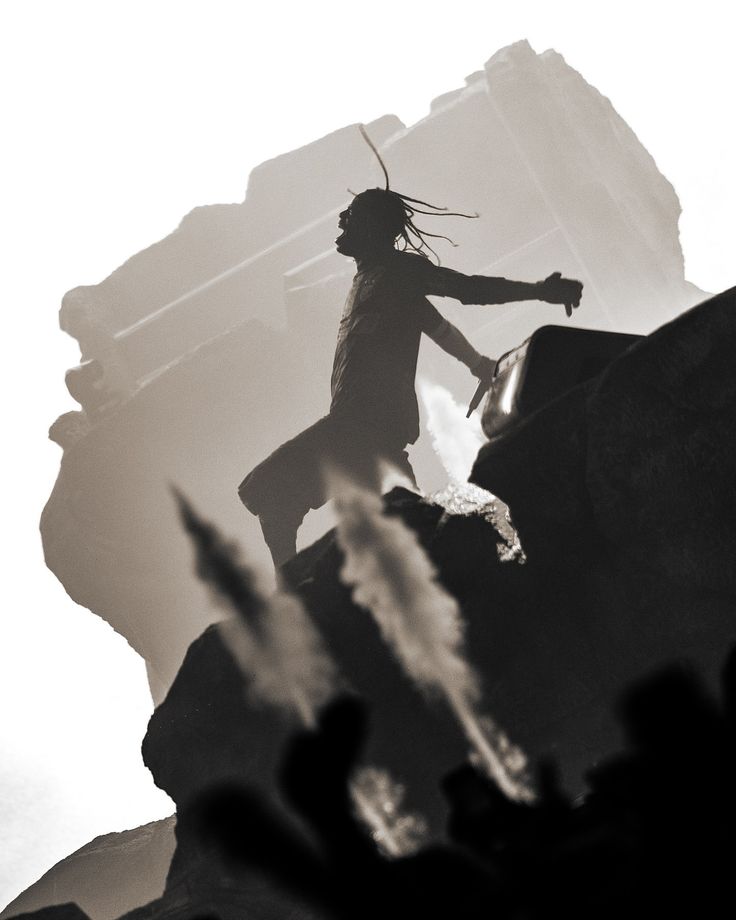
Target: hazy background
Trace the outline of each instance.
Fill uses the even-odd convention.
[[[537,52],[552,46],[613,102],[681,196],[681,235],[689,281],[711,291],[734,285],[732,216],[736,211],[736,184],[732,177],[736,140],[732,117],[736,68],[731,47],[732,25],[726,3],[597,3],[516,3],[508,8],[486,2],[374,4],[357,9],[342,3],[266,3],[255,17],[240,3],[95,3],[4,5],[0,33],[4,127],[2,221],[5,286],[2,347],[4,410],[5,601],[0,626],[0,819],[1,828],[0,907],[57,861],[98,834],[131,827],[170,813],[172,806],[153,786],[137,751],[151,707],[143,664],[111,627],[71,603],[43,564],[37,522],[57,472],[61,449],[46,440],[46,429],[60,413],[76,407],[64,389],[63,373],[79,359],[76,343],[58,331],[56,314],[63,292],[77,285],[97,283],[131,254],[169,233],[195,205],[242,200],[249,170],[263,160],[308,142],[342,125],[395,112],[407,125],[426,115],[431,98],[454,88],[502,46],[526,37]]]

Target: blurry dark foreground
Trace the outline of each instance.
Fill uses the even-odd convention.
[[[280,804],[235,783],[204,790],[178,816],[179,860],[187,851],[185,873],[172,869],[164,898],[128,914],[125,920],[172,917],[273,918],[485,918],[730,916],[733,903],[732,870],[736,856],[736,654],[731,653],[724,668],[720,701],[708,694],[691,671],[674,665],[626,691],[617,710],[627,741],[624,752],[588,774],[589,793],[576,804],[559,790],[551,763],[539,770],[539,800],[533,805],[510,804],[489,781],[466,764],[440,779],[448,806],[447,839],[405,859],[384,859],[353,816],[347,783],[369,728],[365,707],[357,698],[343,697],[323,710],[317,730],[295,734],[287,744],[279,771]],[[32,915],[42,920],[84,920],[76,905],[65,905]]]

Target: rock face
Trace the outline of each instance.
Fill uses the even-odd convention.
[[[325,413],[334,334],[353,266],[334,252],[336,214],[346,203],[346,190],[379,184],[377,165],[354,127],[348,127],[255,169],[243,204],[202,207],[189,214],[173,234],[130,259],[99,285],[75,289],[63,299],[61,326],[77,338],[85,364],[68,378],[85,411],[59,420],[51,433],[65,448],[60,475],[41,521],[47,562],[74,598],[110,622],[147,659],[154,698],[162,700],[191,641],[214,618],[190,572],[189,553],[166,488],[170,481],[180,486],[228,532],[240,535],[252,558],[267,561],[257,525],[239,505],[235,490],[243,475],[276,446]],[[537,55],[523,42],[499,52],[461,88],[435,101],[428,117],[408,129],[392,116],[370,124],[369,131],[385,156],[393,187],[419,198],[481,214],[480,220],[427,219],[426,229],[451,235],[460,245],[449,261],[460,270],[535,280],[555,270],[583,279],[587,288],[578,321],[585,326],[645,333],[698,300],[700,294],[685,282],[677,232],[679,206],[674,191],[609,102],[553,52]],[[482,351],[496,357],[550,318],[550,307],[533,304],[483,309],[441,305]],[[419,366],[465,402],[474,386],[464,369],[427,346]],[[445,483],[430,445],[420,440],[411,457],[422,486],[434,490]],[[305,540],[317,531],[307,522]]]
[[[634,345],[597,377],[565,395],[513,431],[481,450],[471,479],[510,502],[529,553],[555,559],[566,554],[566,541],[574,548],[595,532],[601,539],[606,559],[619,557],[665,581],[698,592],[732,595],[736,587],[732,564],[736,491],[733,480],[736,377],[732,370],[733,349],[736,344],[735,289],[729,290],[685,314]],[[555,526],[562,539],[552,546],[548,537]],[[547,449],[541,458],[536,446],[543,440]],[[555,495],[554,503],[542,498],[548,492]]]
[[[731,560],[736,549],[736,454],[734,450],[736,377],[731,359],[736,342],[736,289],[732,289],[690,311],[632,347],[600,375],[541,410],[515,431],[481,450],[471,479],[510,502],[531,566],[540,567],[539,581],[544,590],[535,603],[536,636],[530,638],[525,665],[535,677],[534,695],[541,701],[572,679],[578,680],[579,717],[608,701],[615,689],[663,660],[684,657],[694,660],[713,681],[722,651],[731,645],[736,633],[730,613],[736,592]]]
[[[158,898],[162,893],[175,845],[174,828],[176,819],[172,817],[131,830],[98,837],[53,867],[38,881],[8,905],[0,916],[4,919],[31,912],[39,920],[82,920],[85,915],[92,920],[112,920],[138,906]],[[58,913],[62,909],[56,905],[71,905],[79,915]]]

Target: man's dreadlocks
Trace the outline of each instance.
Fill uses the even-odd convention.
[[[369,137],[363,125],[359,125],[360,133],[375,155],[382,169],[385,179],[385,188],[372,188],[356,195],[354,200],[366,205],[377,219],[393,237],[402,251],[411,250],[428,259],[430,251],[440,263],[439,257],[426,238],[444,239],[456,246],[449,237],[420,230],[414,223],[414,214],[424,214],[430,216],[455,216],[467,218],[477,218],[479,214],[468,214],[448,211],[447,207],[439,207],[397,192],[391,189],[387,169],[377,149]]]

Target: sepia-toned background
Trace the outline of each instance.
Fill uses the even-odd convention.
[[[427,116],[431,100],[457,89],[500,48],[526,38],[537,53],[552,48],[611,102],[678,193],[683,211],[679,227],[687,280],[709,292],[734,284],[732,215],[736,206],[736,185],[732,177],[736,140],[732,120],[734,71],[727,4],[557,3],[479,3],[264,4],[257,14],[240,3],[69,3],[30,3],[2,13],[0,66],[4,76],[3,237],[5,290],[2,370],[6,422],[3,443],[5,597],[0,628],[0,821],[4,835],[0,864],[0,907],[62,858],[97,835],[169,815],[174,806],[154,788],[137,751],[153,704],[143,662],[111,627],[70,601],[43,563],[38,521],[58,471],[61,450],[45,434],[58,415],[77,407],[64,388],[64,372],[79,361],[79,345],[57,327],[63,293],[79,285],[96,285],[129,257],[172,232],[186,214],[199,205],[242,202],[251,168],[346,125],[394,114],[408,126]],[[283,187],[281,206],[301,190]]]

